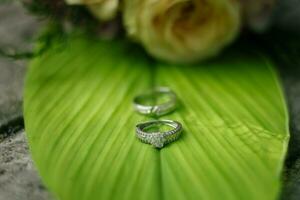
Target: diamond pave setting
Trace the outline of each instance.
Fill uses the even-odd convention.
[[[151,121],[143,123],[138,124],[136,127],[136,135],[142,142],[150,144],[157,148],[163,148],[164,146],[165,145],[178,139],[182,131],[182,126],[179,122],[170,120],[154,120],[156,121]],[[167,125],[173,128],[172,130],[163,132],[149,132],[145,131],[145,129],[151,126],[158,126],[160,125]]]

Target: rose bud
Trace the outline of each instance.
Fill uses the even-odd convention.
[[[223,48],[234,40],[239,32],[241,19],[240,4],[240,0],[123,0],[123,16],[125,27],[129,35],[141,43],[150,54],[157,58],[172,62],[183,63],[199,61],[213,56],[220,52]]]
[[[109,20],[115,17],[117,13],[119,5],[119,0],[65,0],[67,4],[72,5],[85,5],[91,12],[95,17],[101,20]]]

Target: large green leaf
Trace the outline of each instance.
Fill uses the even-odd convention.
[[[60,199],[180,199],[276,199],[280,189],[280,174],[288,142],[287,117],[285,105],[280,86],[271,62],[262,56],[247,52],[241,53],[234,51],[217,60],[193,66],[179,66],[152,61],[137,48],[122,41],[101,41],[84,36],[78,37],[73,35],[68,38],[63,48],[59,48],[59,44],[33,60],[26,79],[24,112],[26,129],[33,158],[46,185]],[[184,129],[182,137],[177,141],[159,150],[138,141],[135,137],[135,124],[148,119],[135,113],[132,107],[132,100],[135,95],[158,85],[169,86],[176,92],[180,100],[180,105],[176,112],[164,117],[182,122]]]

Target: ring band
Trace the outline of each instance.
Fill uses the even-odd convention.
[[[171,112],[172,111],[176,108],[177,103],[177,99],[176,95],[172,90],[167,87],[159,87],[147,93],[135,97],[133,101],[134,103],[135,110],[141,114],[153,116],[161,116]],[[152,100],[158,97],[163,95],[168,97],[168,101],[161,104],[155,105],[147,105],[142,101],[145,100]]]
[[[182,126],[180,122],[169,120],[154,120],[156,121],[151,121],[143,123],[138,124],[136,127],[136,135],[142,142],[150,144],[157,148],[161,148],[166,144],[170,143],[178,139],[182,131]],[[150,128],[154,126],[158,126],[160,125],[166,125],[172,127],[173,129],[169,131],[161,132],[149,132],[145,131],[145,129]]]

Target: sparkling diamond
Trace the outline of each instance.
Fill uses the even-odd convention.
[[[151,138],[151,143],[154,147],[158,148],[162,148],[164,146],[165,140],[164,136],[162,134],[158,134]]]

